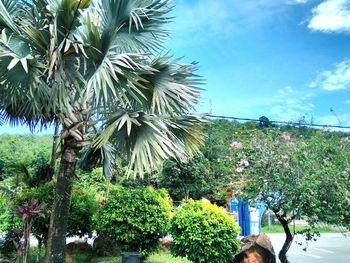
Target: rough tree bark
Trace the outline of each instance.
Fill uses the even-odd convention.
[[[291,233],[290,228],[289,230],[288,220],[284,219],[284,217],[282,216],[276,215],[283,228],[286,235],[286,239],[281,250],[280,251],[278,256],[281,262],[284,263],[288,263],[287,256],[288,255],[286,255],[293,241],[293,236]]]
[[[56,165],[57,155],[57,151],[59,140],[60,135],[59,134],[59,128],[60,126],[58,121],[56,119],[55,124],[55,128],[53,138],[52,148],[50,164],[50,168],[52,173],[52,177],[55,178],[56,172]]]
[[[77,160],[77,155],[79,150],[76,146],[76,139],[69,137],[64,140],[62,147],[62,154],[59,172],[57,176],[57,181],[55,191],[55,196],[50,221],[49,234],[47,242],[45,261],[45,263],[65,263],[66,237],[69,208],[74,177]]]

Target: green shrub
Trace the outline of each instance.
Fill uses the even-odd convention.
[[[91,235],[94,230],[93,216],[97,213],[98,201],[95,197],[95,193],[82,188],[73,187],[72,196],[70,207],[70,211],[68,221],[67,236],[72,236],[76,235],[81,236],[87,234]]]
[[[168,224],[171,213],[172,206],[169,198],[164,190],[154,190],[150,188],[145,188],[131,189],[120,187],[112,187],[109,200],[101,207],[96,215],[97,228],[98,233],[108,235],[111,239],[115,241],[122,251],[131,251],[140,252],[144,258],[157,248],[159,244],[159,238],[166,234]]]
[[[48,183],[47,183],[35,188],[30,189],[22,193],[17,195],[13,201],[13,205],[12,210],[17,206],[22,205],[31,201],[33,197],[37,199],[40,204],[45,204],[45,207],[42,212],[46,217],[38,217],[34,219],[32,227],[32,232],[40,242],[44,242],[46,240],[48,232],[49,224],[50,213],[53,201],[53,190],[55,185],[53,181]],[[19,218],[16,216],[17,220]]]
[[[86,234],[90,234],[94,231],[92,218],[97,209],[98,203],[93,192],[76,187],[73,187],[67,231],[67,236],[73,236],[75,235],[82,236]],[[35,218],[32,227],[32,233],[42,241],[46,240],[49,226],[50,214],[52,208],[54,193],[55,182],[53,181],[34,188],[33,188],[15,197],[13,208],[19,205],[30,202],[33,197],[39,200],[39,202],[46,205],[43,211],[45,218],[39,217]]]
[[[13,216],[9,208],[10,206],[10,199],[0,192],[0,233],[6,232],[9,227],[10,216],[11,217]]]
[[[171,221],[171,233],[174,240],[171,247],[171,253],[176,256],[186,257],[196,263],[223,263],[230,262],[238,250],[239,244],[237,237],[239,229],[235,221],[231,218],[220,208],[207,202],[190,200],[188,203],[183,203],[176,211]]]
[[[77,180],[75,180],[75,185],[85,189],[89,189],[102,195],[104,195],[107,190],[107,186],[108,182],[105,177],[103,173],[103,168],[101,167],[96,167],[98,168],[94,168],[90,171],[87,171],[79,169],[77,171]]]
[[[15,229],[19,229],[21,226],[21,220],[14,215],[13,210],[13,201],[9,197],[4,195],[0,193],[0,258],[4,257],[11,258],[12,254],[16,252],[16,247],[13,241],[14,239],[17,243],[21,237],[17,231],[12,231]]]

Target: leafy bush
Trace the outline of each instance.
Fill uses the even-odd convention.
[[[68,221],[67,236],[73,236],[75,235],[82,236],[86,234],[92,234],[93,230],[94,230],[93,217],[97,213],[98,202],[95,197],[95,193],[86,190],[82,188],[73,187],[72,196],[70,207],[70,211]]]
[[[171,249],[171,253],[176,256],[186,257],[190,260],[196,263],[223,263],[230,262],[238,250],[239,244],[237,237],[239,229],[235,221],[231,218],[220,208],[207,202],[190,200],[188,203],[183,203],[176,211],[171,221],[171,234],[174,240]]]
[[[96,215],[97,228],[98,233],[107,235],[124,251],[136,251],[141,253],[145,257],[155,250],[159,244],[159,238],[166,234],[167,227],[171,213],[172,206],[165,190],[154,190],[150,188],[145,188],[131,189],[120,187],[112,187],[109,200],[101,207]]]
[[[0,194],[0,233],[2,233],[6,231],[9,227],[10,216],[11,218],[12,216],[9,209],[9,205],[10,201],[8,197],[7,197],[1,193]]]
[[[84,189],[73,187],[72,196],[70,207],[70,212],[68,222],[67,236],[91,234],[93,230],[93,223],[92,218],[97,209],[98,203],[93,193]],[[42,241],[46,240],[49,226],[50,214],[52,208],[54,192],[55,182],[52,181],[36,188],[32,188],[32,189],[16,196],[13,202],[12,210],[13,212],[14,207],[27,203],[34,197],[41,203],[47,205],[43,210],[45,217],[43,218],[39,217],[34,219],[32,227],[32,232],[38,239]],[[10,231],[13,229],[7,229]]]
[[[79,169],[77,169],[77,179],[75,182],[76,185],[82,188],[86,189],[90,189],[93,191],[100,193],[104,195],[107,189],[107,182],[106,178],[103,173],[103,169],[102,167],[98,167],[92,169],[88,171]]]
[[[15,231],[11,231],[14,229],[20,228],[21,223],[19,219],[14,215],[13,210],[13,203],[10,198],[0,193],[0,258],[5,257],[10,258],[12,254],[16,251],[16,247],[13,241],[14,239],[17,243],[20,238],[20,234]]]
[[[22,204],[30,202],[33,197],[37,199],[41,203],[47,205],[43,211],[44,216],[46,217],[34,219],[32,227],[32,233],[40,240],[39,242],[46,240],[48,232],[51,207],[53,202],[53,190],[55,185],[54,182],[50,182],[35,188],[33,188],[20,194],[16,196],[13,202],[14,203],[13,208]]]

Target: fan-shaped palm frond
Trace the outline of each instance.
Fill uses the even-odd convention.
[[[5,122],[5,120],[6,122],[5,117],[2,110],[0,110],[0,126],[2,126]]]
[[[15,16],[18,11],[18,1],[14,0],[3,0],[1,1],[0,2],[0,31],[4,28],[8,28],[15,32],[19,31],[18,30],[17,26],[14,21],[13,17]]]
[[[142,50],[147,52],[161,48],[161,43],[165,40],[169,33],[163,26],[164,24],[169,22],[171,18],[165,17],[172,9],[168,0],[102,0],[98,2],[97,9],[101,24],[101,35],[105,43],[109,43],[109,45],[114,45],[118,48],[119,52],[133,52]]]
[[[105,177],[109,179],[111,178],[113,170],[113,162],[115,161],[116,157],[116,151],[112,145],[108,143],[105,144],[104,144],[99,148],[94,148],[90,146],[86,147],[84,155],[82,159],[80,162],[81,167],[86,168],[84,169],[100,166],[104,167],[103,168],[103,172]]]
[[[46,0],[48,4],[48,9],[52,15],[56,18],[57,36],[57,40],[59,44],[70,34],[80,26],[80,21],[79,17],[81,13],[78,8],[79,1],[65,0]]]
[[[170,140],[168,135],[164,131],[166,130],[166,126],[161,119],[155,116],[148,115],[142,112],[133,112],[119,111],[112,115],[103,132],[97,138],[94,144],[95,147],[100,147],[108,141],[115,143],[117,149],[128,154],[130,161],[130,168],[141,175],[145,172],[149,172],[160,165],[162,161],[168,156],[175,157],[181,155],[181,150],[177,149],[175,144]]]
[[[185,161],[198,151],[203,141],[203,131],[200,127],[203,122],[202,118],[194,116],[178,117],[177,118],[152,115],[141,112],[135,112],[119,111],[111,115],[104,128],[102,133],[98,136],[94,143],[94,147],[101,147],[109,141],[115,144],[117,149],[129,155],[130,162],[129,171],[134,172],[142,176],[144,172],[150,172],[157,168],[162,164],[163,160],[171,157]]]
[[[174,136],[172,139],[173,141],[180,140],[179,145],[184,145],[186,151],[189,157],[193,157],[195,153],[197,153],[203,144],[203,138],[205,138],[205,134],[203,124],[207,122],[204,115],[187,115],[183,116],[174,116],[169,119],[167,123],[169,129]]]
[[[171,57],[165,56],[160,56],[150,63],[150,66],[154,71],[141,73],[142,80],[139,82],[145,88],[141,90],[149,102],[149,111],[155,114],[166,115],[171,115],[182,114],[191,110],[194,110],[194,105],[198,103],[201,89],[197,87],[204,82],[202,78],[193,73],[198,69],[195,63],[184,65],[178,64],[178,60],[170,61]]]
[[[47,55],[47,51],[49,50],[50,40],[51,37],[49,29],[47,25],[50,20],[52,20],[52,15],[47,8],[48,6],[46,0],[32,0],[31,3],[27,2],[23,2],[20,9],[21,11],[21,39],[31,45],[32,49],[43,57]]]

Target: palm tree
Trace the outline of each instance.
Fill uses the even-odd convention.
[[[163,160],[169,157],[185,160],[193,155],[201,145],[203,136],[201,127],[202,117],[191,113],[199,98],[201,78],[195,75],[196,63],[183,65],[168,55],[162,55],[163,44],[170,33],[163,26],[171,20],[166,15],[172,10],[168,0],[98,0],[94,1],[88,0],[0,0],[0,118],[13,125],[26,124],[32,129],[45,127],[57,121],[63,126],[60,137],[61,160],[58,172],[54,203],[50,223],[50,230],[47,246],[46,262],[65,262],[65,242],[67,218],[73,180],[78,155],[84,147],[89,147],[91,156],[100,157],[103,161],[105,173],[110,172],[110,162],[117,153],[126,153],[130,160],[129,174],[140,175],[158,168]]]

